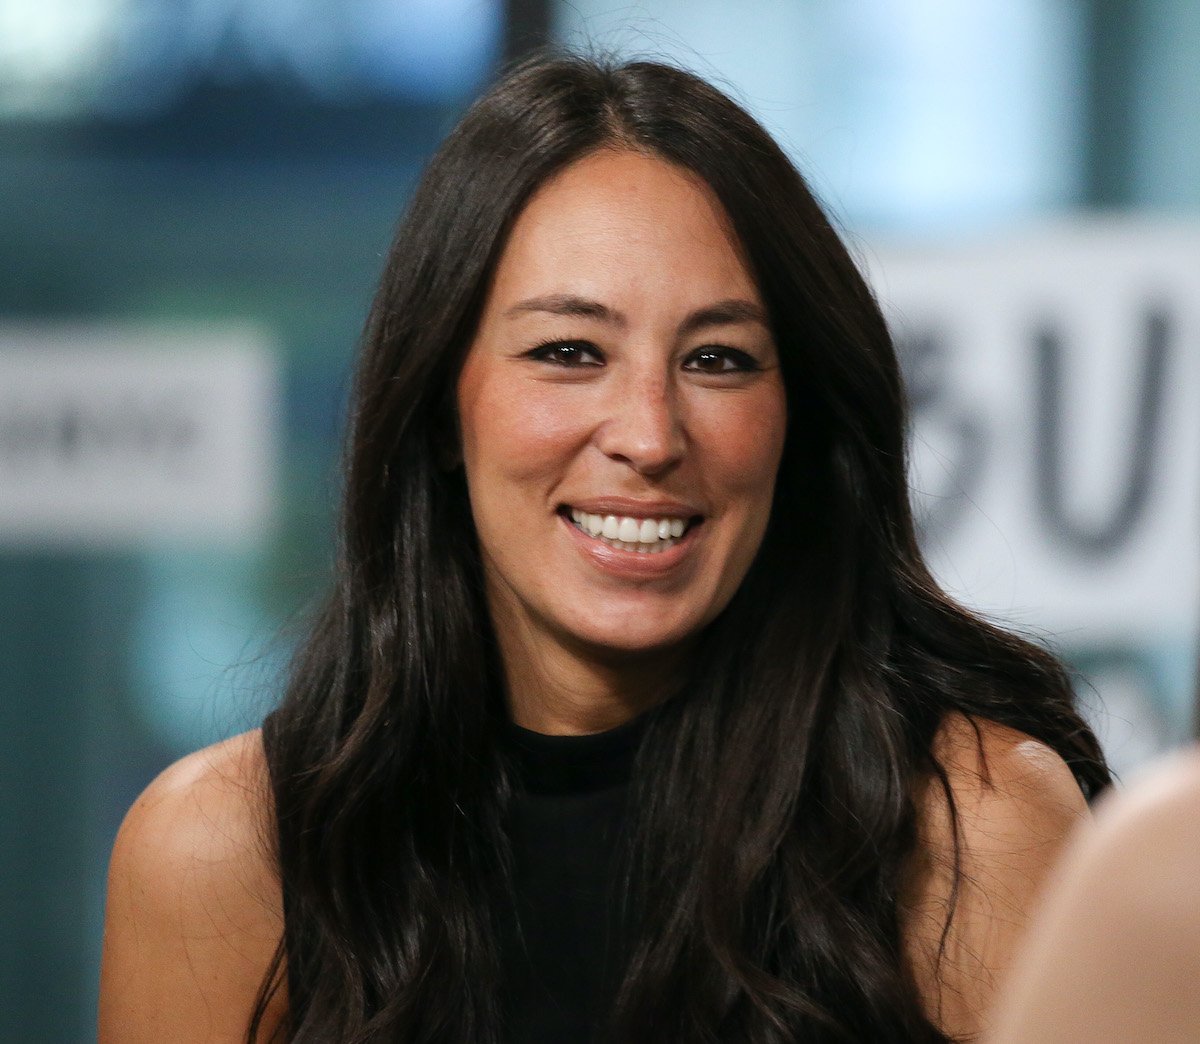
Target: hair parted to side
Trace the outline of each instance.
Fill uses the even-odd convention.
[[[712,626],[682,691],[655,710],[635,766],[636,824],[630,845],[628,919],[634,945],[606,1035],[617,1041],[944,1041],[925,1016],[902,958],[897,905],[902,873],[916,846],[914,784],[924,776],[946,777],[930,752],[935,730],[950,711],[998,721],[1043,740],[1063,755],[1089,793],[1109,781],[1097,742],[1075,712],[1066,675],[1047,653],[974,617],[939,591],[918,551],[906,485],[905,408],[896,355],[877,303],[799,173],[759,123],[724,95],[688,72],[653,62],[611,64],[565,55],[522,63],[471,108],[432,159],[395,238],[366,328],[353,400],[336,586],[296,660],[284,700],[263,727],[278,826],[277,851],[288,927],[249,1037],[256,1037],[270,991],[286,983],[290,1019],[280,1032],[292,1041],[498,1042],[504,1039],[503,985],[493,915],[508,898],[508,857],[502,818],[511,789],[496,739],[506,707],[463,473],[444,466],[453,388],[510,227],[534,192],[561,169],[600,147],[643,149],[704,179],[724,206],[767,307],[787,386],[789,424],[768,534],[741,588]]]

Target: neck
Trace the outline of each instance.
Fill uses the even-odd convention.
[[[551,735],[581,735],[605,731],[625,723],[670,695],[681,674],[684,650],[659,651],[625,655],[570,648],[563,645],[527,642],[511,632],[498,635],[505,671],[510,710],[514,723],[536,732]]]

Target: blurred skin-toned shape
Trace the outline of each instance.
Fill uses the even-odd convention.
[[[1066,1044],[1070,1042],[1181,1044],[1200,1040],[1200,749],[1167,759],[1101,808],[1094,826],[1081,832],[1053,877],[1040,913],[1017,959],[993,1021],[995,1031],[986,1044]]]

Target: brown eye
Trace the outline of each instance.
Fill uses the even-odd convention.
[[[596,366],[603,366],[603,360],[597,347],[589,342],[581,341],[553,341],[538,346],[527,353],[527,357],[563,367]]]
[[[759,369],[757,362],[748,354],[738,349],[725,346],[705,346],[692,352],[684,362],[684,369],[707,373],[751,372]]]

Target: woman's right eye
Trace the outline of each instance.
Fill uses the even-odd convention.
[[[530,358],[564,367],[603,366],[603,360],[599,350],[594,344],[584,341],[552,341],[537,346],[525,354]]]

